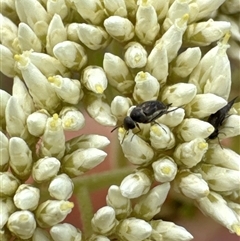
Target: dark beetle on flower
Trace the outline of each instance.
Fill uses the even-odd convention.
[[[219,127],[222,126],[222,125],[224,121],[229,115],[227,115],[228,113],[235,101],[238,97],[239,96],[237,96],[226,105],[220,109],[215,113],[210,115],[207,121],[215,128],[214,132],[207,138],[210,139],[214,139],[218,137],[219,133]]]
[[[161,102],[156,100],[157,101],[147,101],[142,103],[138,105],[131,111],[130,116],[125,117],[122,125],[127,132],[126,135],[130,129],[135,129],[133,128],[138,127],[139,131],[141,130],[138,124],[139,123],[144,123],[144,124],[153,122],[157,124],[159,124],[154,121],[163,115],[168,113],[174,111],[180,107],[178,107],[172,110],[168,110],[169,108],[172,104],[169,104],[165,105],[165,104]],[[116,126],[111,132],[112,132],[120,126]]]

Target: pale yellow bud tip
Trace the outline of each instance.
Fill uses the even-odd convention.
[[[231,36],[230,32],[227,32],[223,38],[222,43],[223,44],[227,45],[226,44],[228,43],[229,39]]]
[[[154,124],[151,128],[152,132],[153,132],[157,135],[161,135],[161,133],[162,133],[160,128],[159,128],[155,125]]]
[[[171,172],[171,168],[167,167],[165,167],[161,169],[162,171],[162,173],[167,174],[169,174]]]
[[[101,85],[100,86],[99,84],[95,86],[95,89],[97,93],[102,94],[104,90]]]
[[[205,142],[201,142],[198,144],[198,148],[202,150],[207,148],[208,144]]]
[[[70,127],[72,125],[73,121],[73,120],[69,118],[69,119],[64,122],[64,124],[66,127]]]
[[[49,78],[48,76],[48,81],[51,83],[55,84],[56,86],[60,86],[61,82],[60,84],[60,79],[56,76],[50,76]]]
[[[61,209],[62,211],[72,209],[74,207],[74,203],[72,202],[65,202],[61,205]]]
[[[142,79],[146,79],[146,73],[142,71],[139,73],[139,77]]]
[[[207,129],[207,130],[210,135],[214,130],[214,127],[212,126]]]
[[[231,227],[234,232],[239,236],[240,236],[240,225],[238,224],[233,224],[235,225],[231,225],[233,226]]]
[[[126,130],[122,127],[120,127],[119,130],[120,133],[124,133],[125,131]]]

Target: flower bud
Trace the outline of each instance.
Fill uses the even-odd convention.
[[[51,237],[52,237],[54,241],[72,241],[76,240],[77,241],[81,241],[82,239],[82,235],[81,231],[72,225],[68,223],[62,223],[60,224],[54,225],[50,230]]]
[[[112,114],[118,118],[119,119],[123,119],[125,118],[130,107],[131,105],[132,107],[132,102],[130,98],[121,96],[115,96],[111,103],[111,110]]]
[[[32,211],[36,209],[38,205],[40,197],[40,190],[28,184],[21,184],[16,191],[16,192],[13,198],[15,206],[19,209],[24,210],[28,210]]]
[[[36,211],[36,218],[37,222],[40,227],[45,228],[51,227],[63,221],[70,212],[71,212],[74,205],[72,202],[61,200],[60,201],[56,200],[48,200],[39,205]]]
[[[105,9],[106,9],[109,15],[115,15],[123,17],[127,17],[127,12],[126,5],[124,0],[117,0],[113,2],[114,1],[109,0],[105,0],[103,1],[104,3]]]
[[[107,87],[108,81],[106,75],[104,71],[101,67],[95,66],[90,66],[89,64],[89,66],[85,68],[82,72],[81,82],[88,90],[92,91],[97,94],[102,94],[105,90]]]
[[[171,222],[159,220],[153,220],[149,222],[152,227],[153,231],[159,234],[163,240],[174,240],[189,241],[193,239],[193,237],[186,229]]]
[[[55,176],[56,176],[60,168],[60,161],[53,157],[46,157],[40,159],[36,162],[34,164],[32,170],[32,176],[35,181],[40,183],[51,179]]]
[[[133,97],[137,103],[142,102],[150,100],[156,100],[159,94],[160,86],[158,80],[147,72],[144,72],[142,71],[138,73],[135,78],[135,83],[136,83],[134,87]]]
[[[141,68],[145,66],[147,62],[147,52],[143,46],[140,43],[136,42],[130,42],[125,46],[125,50],[124,59],[127,65],[131,68]]]
[[[119,221],[119,219],[123,219],[129,216],[132,210],[131,205],[130,199],[127,198],[122,195],[119,187],[115,185],[113,185],[108,189],[108,193],[106,197],[106,201],[107,205],[113,208],[115,212],[116,217]]]
[[[227,104],[227,102],[222,98],[216,95],[209,93],[205,94],[197,94],[191,102],[185,106],[186,115],[189,117],[199,118],[199,119],[207,117],[216,112],[221,108]]]
[[[93,231],[99,234],[107,235],[111,234],[114,230],[118,222],[115,216],[115,212],[113,208],[111,207],[105,206],[101,208],[94,214],[94,215],[91,221]]]
[[[58,97],[64,102],[72,104],[77,104],[82,96],[83,94],[82,95],[81,85],[79,81],[75,79],[65,78],[59,75],[55,75],[57,76],[50,76],[48,77],[48,81],[54,89]]]
[[[239,126],[240,120],[240,115],[230,115],[224,122],[223,128],[221,130],[222,134],[221,132],[220,138],[227,138],[231,137],[238,136],[240,135],[240,124]]]
[[[109,241],[111,240],[106,237],[101,235],[96,235],[94,234],[90,236],[89,241]]]
[[[0,100],[1,98],[0,107],[0,121],[1,125],[0,126],[0,130],[5,130],[6,128],[5,111],[7,104],[7,103],[10,98],[12,96],[5,91],[1,89],[0,90]],[[1,67],[1,63],[0,65]]]
[[[55,198],[53,199],[64,200],[68,200],[72,195],[74,187],[74,185],[71,179],[64,173],[53,178],[50,183],[48,189],[48,191],[51,197]]]
[[[175,138],[173,134],[168,127],[168,126],[161,124],[157,125],[156,123],[155,125],[151,126],[150,131],[150,139],[151,145],[154,149],[161,150],[165,150],[173,148],[175,144]]]
[[[87,60],[87,56],[84,49],[81,45],[71,41],[64,41],[55,45],[53,49],[53,53],[56,58],[65,66],[68,68],[78,71],[86,64]]]
[[[1,156],[0,163],[0,172],[2,172],[7,171],[9,163],[9,142],[7,137],[0,131],[0,158]]]
[[[150,45],[154,42],[156,38],[159,33],[160,27],[157,16],[156,12],[153,6],[146,1],[141,1],[137,10],[136,17],[135,31],[137,36],[143,44]]]
[[[0,189],[0,197],[2,197],[13,196],[15,192],[20,184],[20,181],[13,175],[9,172],[0,172],[0,178],[1,182]]]
[[[40,152],[42,157],[47,156],[53,156],[57,158],[62,158],[64,154],[65,150],[65,137],[62,125],[62,121],[61,120],[56,113],[55,115],[54,113],[53,117],[48,118],[42,139],[41,143],[40,144]]]
[[[11,214],[16,210],[16,208],[13,203],[12,198],[0,198],[0,208],[1,206],[0,213],[0,229],[2,230],[5,225],[7,222],[10,215]],[[1,238],[1,234],[0,233],[0,238]],[[1,240],[3,239],[0,239]]]
[[[68,155],[65,155],[62,161],[62,170],[71,177],[75,177],[80,175],[92,169],[98,165],[104,160],[107,155],[104,151],[94,148],[89,148],[84,150],[80,149],[79,149]]]
[[[22,22],[20,22],[18,26],[18,42],[23,53],[23,51],[26,51],[32,49],[37,52],[41,52],[42,50],[42,45],[41,41],[37,36],[33,30],[26,23]]]
[[[209,190],[208,183],[205,181],[200,173],[193,173],[188,170],[181,170],[177,175],[174,181],[174,187],[175,191],[180,192],[187,197],[193,199],[199,199],[205,197],[209,194]]]
[[[163,183],[172,181],[175,177],[177,173],[177,166],[172,158],[167,156],[164,156],[157,160],[152,163],[153,173],[154,171],[154,177],[156,181]]]
[[[147,239],[151,234],[152,232],[152,228],[151,227],[146,221],[132,217],[133,218],[129,218],[122,221],[120,223],[117,227],[116,233],[120,238],[121,240],[132,241],[140,241],[147,240]]]
[[[173,84],[175,85],[165,87],[164,92],[163,90],[162,96],[161,98],[164,103],[168,103],[168,104],[172,103],[173,106],[181,106],[187,104],[192,101],[195,96],[196,96],[197,90],[195,85],[188,83],[176,83],[178,84]]]
[[[109,44],[110,40],[110,36],[108,34],[102,27],[88,24],[82,23],[78,24],[77,23],[76,29],[78,37],[82,43],[92,50],[96,50],[101,49],[105,47]]]
[[[51,14],[49,15],[54,16],[54,14],[58,14],[61,18],[62,19],[64,19],[69,13],[70,9],[68,7],[66,2],[64,1],[66,0],[60,0],[56,1],[52,0],[51,1],[47,1],[46,3],[46,7],[48,14]]]
[[[118,16],[110,16],[104,20],[104,26],[108,34],[115,39],[121,42],[125,42],[131,40],[134,36],[134,27],[130,20],[127,20],[129,19]]]
[[[63,129],[66,131],[75,131],[79,130],[84,127],[85,123],[85,120],[83,115],[77,108],[73,107],[65,106],[67,107],[63,107],[63,108],[59,114],[62,122]]]
[[[166,183],[156,186],[149,191],[148,193],[141,197],[141,198],[137,203],[134,208],[133,212],[135,217],[140,218],[146,220],[151,220],[156,214],[160,212],[162,204],[163,204],[166,199],[167,196],[170,189],[170,184],[171,183],[167,182]]]
[[[187,142],[195,139],[196,138],[206,138],[214,131],[214,127],[210,124],[207,122],[194,118],[185,118],[182,122],[177,128],[178,138],[180,138],[182,140]]]
[[[34,232],[33,236],[32,237],[32,241],[40,241],[38,240],[45,241],[51,241],[51,240],[50,236],[47,231],[38,227],[37,227]]]
[[[134,83],[132,75],[126,64],[122,59],[117,56],[110,53],[106,53],[104,54],[103,65],[104,71],[105,71],[110,84],[114,87],[116,88],[123,94],[131,93],[132,95]]]
[[[190,168],[194,166],[200,162],[203,156],[207,150],[208,149],[208,145],[204,139],[202,138],[197,138],[193,140],[192,141],[183,143],[178,145],[174,151],[173,155],[174,157],[175,162],[179,165],[183,165],[187,167],[188,168]]]
[[[9,164],[13,173],[17,177],[21,180],[27,180],[29,177],[31,173],[33,161],[32,157],[32,153],[26,142],[22,139],[17,137],[12,137],[9,141],[9,151],[10,159]]]
[[[139,197],[144,194],[146,194],[149,190],[151,186],[152,182],[152,178],[151,175],[152,175],[148,169],[140,169],[142,170],[137,170],[135,173],[131,174],[130,174],[123,179],[120,186],[120,189],[123,196],[132,199],[130,198],[135,198]]]

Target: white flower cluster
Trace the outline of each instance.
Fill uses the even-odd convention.
[[[171,0],[162,1],[156,0],[0,0],[0,44],[0,72],[14,80],[11,95],[0,88],[0,240],[6,241],[14,237],[21,240],[46,241],[82,241],[101,241],[120,240],[127,241],[192,240],[193,236],[184,228],[173,223],[154,218],[160,211],[171,188],[175,191],[192,200],[201,211],[234,233],[240,236],[240,168],[240,156],[233,151],[220,145],[221,139],[240,135],[240,117],[239,102],[217,116],[213,123],[209,123],[208,117],[227,106],[231,87],[231,74],[230,63],[226,52],[230,42],[233,47],[229,54],[239,60],[239,48],[240,32],[235,19],[240,12],[238,0],[201,1]],[[86,235],[69,223],[61,223],[72,210],[74,205],[69,199],[73,193],[74,186],[72,178],[80,176],[103,162],[107,154],[102,150],[110,143],[106,137],[94,134],[84,135],[66,141],[65,132],[82,130],[85,124],[85,117],[78,108],[80,104],[94,120],[104,126],[115,126],[122,123],[137,105],[147,101],[159,101],[169,108],[158,118],[133,122],[137,128],[119,128],[118,135],[124,155],[130,163],[137,166],[136,170],[124,178],[119,186],[110,184],[106,198],[107,206],[102,207],[91,217],[86,218],[91,221],[92,230],[86,230]],[[201,47],[214,45],[204,55]],[[209,136],[217,130],[217,138],[209,141]],[[29,178],[33,180],[32,184],[26,183]]]

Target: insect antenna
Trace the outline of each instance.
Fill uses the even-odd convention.
[[[122,125],[118,125],[120,126],[113,127],[115,128],[111,130],[111,133],[120,127],[122,127]]]
[[[163,128],[165,127],[161,126],[161,124],[155,121],[153,121],[153,123],[158,125],[163,129],[166,134],[168,132]]]

